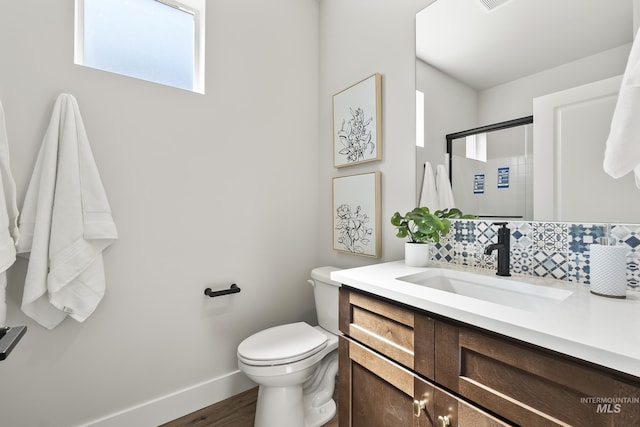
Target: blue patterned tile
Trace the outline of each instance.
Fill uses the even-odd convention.
[[[528,250],[516,249],[511,250],[511,259],[510,266],[512,273],[517,274],[531,275],[531,254]]]
[[[511,248],[519,250],[529,250],[532,245],[532,223],[528,222],[510,222],[509,226],[511,230]]]
[[[627,259],[627,281],[629,290],[640,291],[640,224],[613,224],[611,232],[616,244],[626,245],[630,250]]]
[[[589,284],[590,274],[589,245],[596,242],[607,233],[608,224],[572,223],[574,224],[540,222],[512,221],[508,226],[511,231],[511,271],[515,274],[528,274],[553,278],[578,283]],[[496,254],[484,255],[484,246],[496,240],[497,228],[487,221],[453,220],[450,232],[437,245],[434,260],[487,269],[496,269]],[[629,290],[640,292],[640,224],[612,224],[611,235],[617,243],[628,246],[630,250],[627,266],[627,275]]]
[[[568,229],[568,224],[562,223],[533,222],[533,250],[550,251],[567,251]]]
[[[632,252],[627,259],[627,279],[628,289],[635,291],[640,291],[640,252]]]
[[[588,252],[589,244],[598,243],[600,237],[605,237],[607,226],[604,224],[570,224],[568,232],[568,249],[570,252],[583,253]]]
[[[475,234],[476,222],[469,220],[457,220],[453,222],[451,228],[454,234],[454,240],[457,242],[475,243]]]
[[[497,228],[490,223],[484,221],[480,221],[476,223],[475,232],[475,242],[483,246],[483,247],[497,240]]]
[[[567,276],[567,262],[566,255],[560,252],[537,250],[539,251],[534,251],[532,259],[532,274],[538,276],[548,276],[560,280],[566,280]]]
[[[611,234],[615,239],[617,244],[624,244],[630,247],[632,252],[640,250],[640,225],[635,224],[614,224],[612,228]]]
[[[590,284],[590,266],[589,255],[588,253],[570,252],[568,256],[567,269],[567,280],[571,282]]]
[[[473,244],[458,242],[454,243],[455,259],[455,263],[459,265],[475,267],[475,259],[476,261],[475,252],[475,245]]]
[[[435,252],[433,258],[433,260],[441,262],[453,262],[455,254],[454,248],[452,244],[449,240],[443,240],[435,245]]]

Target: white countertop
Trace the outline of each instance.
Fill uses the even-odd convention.
[[[560,302],[551,302],[547,305],[528,308],[517,308],[480,300],[403,281],[397,278],[427,271],[428,268],[407,267],[402,260],[331,272],[331,279],[354,288],[361,290],[427,311],[565,354],[629,374],[640,377],[640,293],[627,291],[627,299],[607,298],[591,294],[588,285],[576,284],[532,276],[516,275],[506,279],[498,278],[493,271],[460,267],[438,263],[429,268],[448,268],[492,276],[498,280],[514,280],[573,291],[572,295]]]

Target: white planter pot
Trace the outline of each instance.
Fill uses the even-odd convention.
[[[433,245],[432,243],[419,243],[405,242],[405,264],[409,266],[418,267],[426,267],[430,260],[432,251]]]

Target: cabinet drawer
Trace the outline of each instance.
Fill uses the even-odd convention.
[[[494,411],[521,425],[552,426],[563,425],[589,426],[640,425],[639,404],[631,404],[611,408],[597,404],[597,398],[639,397],[640,389],[629,384],[623,385],[608,372],[526,345],[476,330],[439,321],[436,326],[436,381],[463,396],[490,410]]]
[[[379,300],[343,287],[340,292],[340,327],[341,331],[355,340],[373,349],[408,368],[417,372],[429,378],[433,378],[434,327],[435,323],[433,319],[404,307]]]

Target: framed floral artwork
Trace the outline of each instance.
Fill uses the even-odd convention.
[[[334,167],[339,168],[365,162],[378,160],[382,160],[382,136],[381,75],[377,73],[338,93],[333,96],[333,133],[334,155]]]
[[[380,172],[376,172],[333,178],[333,249],[339,251],[357,255],[367,256],[376,258],[380,257],[381,238],[380,217]]]

